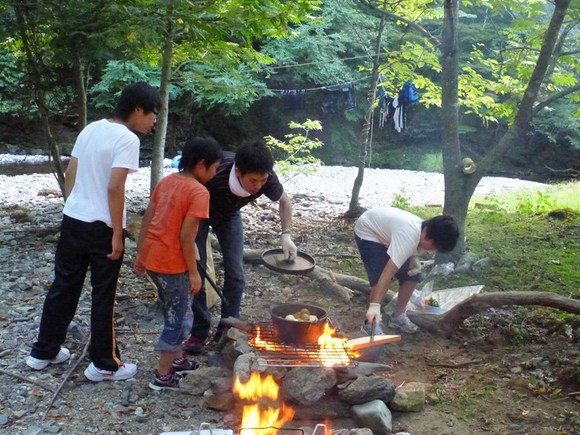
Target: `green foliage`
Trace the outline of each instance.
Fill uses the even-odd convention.
[[[279,66],[274,65],[266,70],[271,74],[270,81],[273,87],[287,87],[294,86],[302,88],[310,86],[321,86],[353,80],[358,80],[370,74],[363,69],[369,65],[369,58],[363,55],[368,54],[368,46],[366,42],[375,37],[377,19],[362,13],[356,7],[355,2],[340,0],[326,0],[322,8],[307,21],[293,28],[291,33],[284,39],[271,39],[265,42],[262,51],[273,58]],[[356,59],[344,60],[339,58],[357,57]],[[297,64],[305,65],[301,67],[290,67]]]
[[[110,60],[106,65],[101,76],[101,80],[90,89],[90,93],[95,95],[91,102],[96,109],[111,109],[123,88],[128,84],[140,81],[145,81],[154,86],[159,86],[159,70],[143,62],[122,61],[118,60]]]
[[[0,113],[11,114],[15,114],[23,112],[30,106],[30,96],[26,89],[24,82],[26,77],[25,73],[20,69],[18,61],[14,54],[3,50],[8,50],[7,44],[0,43],[0,93],[2,97],[0,100]],[[29,98],[21,98],[26,96]]]
[[[550,211],[557,207],[555,202],[549,195],[544,193],[540,191],[536,191],[536,197],[534,198],[528,195],[524,194],[518,197],[518,203],[516,207],[516,212],[523,214],[528,214],[545,213]]]
[[[409,198],[405,196],[405,191],[403,190],[401,194],[396,194],[393,199],[391,205],[393,207],[405,210],[408,210],[411,205],[410,200]]]
[[[577,284],[578,280],[577,261],[580,242],[580,205],[576,210],[576,214],[570,212],[567,219],[554,218],[549,214],[525,214],[505,212],[498,210],[491,212],[486,209],[470,209],[466,224],[466,247],[480,258],[491,257],[491,263],[488,270],[475,276],[460,275],[447,277],[436,285],[442,288],[452,288],[476,283],[484,285],[487,292],[500,291],[540,291],[551,292],[568,297],[580,298],[580,289]]]
[[[482,201],[476,197],[473,199],[474,203],[482,202],[483,209],[488,210],[494,210],[501,213],[506,213],[516,211],[521,204],[532,204],[527,208],[535,209],[539,199],[539,205],[550,203],[552,207],[543,207],[542,212],[547,212],[557,208],[566,208],[580,212],[580,183],[576,182],[570,183],[562,183],[546,187],[541,192],[541,197],[538,193],[537,189],[533,190],[521,190],[516,193],[507,193],[499,195],[487,195]]]
[[[544,109],[533,119],[532,125],[536,133],[542,135],[542,139],[550,145],[563,144],[569,144],[572,149],[580,150],[580,95],[578,95],[579,99],[576,101],[557,101],[552,105],[550,109]]]
[[[291,122],[288,126],[292,129],[301,131],[298,133],[290,133],[285,136],[286,141],[281,141],[271,136],[267,136],[265,139],[268,146],[273,152],[275,156],[282,154],[281,158],[276,160],[276,172],[288,179],[298,174],[309,174],[315,172],[322,162],[311,154],[312,150],[320,148],[324,145],[321,141],[308,137],[311,131],[319,131],[323,129],[320,121],[308,119],[302,123]]]

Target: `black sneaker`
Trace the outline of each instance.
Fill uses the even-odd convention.
[[[182,375],[193,372],[195,370],[200,366],[196,361],[192,360],[188,360],[185,356],[174,360],[172,364],[173,370],[176,375]]]
[[[151,382],[149,382],[149,387],[153,390],[157,391],[166,390],[179,390],[179,382],[180,378],[172,371],[166,375],[161,375],[156,369]]]
[[[184,342],[182,347],[185,352],[191,353],[195,354],[203,352],[205,343],[205,340],[200,339],[194,336],[190,336],[189,339]]]

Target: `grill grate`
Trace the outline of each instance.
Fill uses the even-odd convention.
[[[347,347],[343,347],[332,349],[325,349],[322,353],[320,347],[317,343],[307,344],[287,344],[279,341],[272,323],[263,322],[256,325],[252,330],[248,344],[258,350],[260,355],[261,359],[257,361],[257,365],[292,367],[298,366],[317,367],[329,366],[338,367],[353,367],[358,364],[352,359],[356,356]]]

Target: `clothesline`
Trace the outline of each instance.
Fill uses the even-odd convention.
[[[367,79],[369,78],[368,76],[359,79],[347,81],[342,82],[331,85],[326,85],[317,87],[309,88],[304,88],[298,89],[302,91],[306,91],[323,90],[331,87],[338,86],[343,84],[352,83],[356,83]],[[267,90],[275,92],[283,92],[289,90],[287,89],[283,89],[267,88]]]
[[[334,63],[338,60],[353,60],[363,58],[371,58],[374,56],[384,56],[389,54],[387,53],[377,53],[373,54],[368,54],[357,56],[333,59],[333,60],[314,62],[309,62],[297,64],[286,65],[270,66],[266,66],[264,69],[268,68],[273,70],[278,69],[284,69],[297,67],[317,65],[321,64]]]

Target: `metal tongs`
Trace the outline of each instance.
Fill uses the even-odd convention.
[[[372,324],[371,322],[371,327],[370,342],[374,342],[375,333],[376,325],[376,317],[373,317]]]

